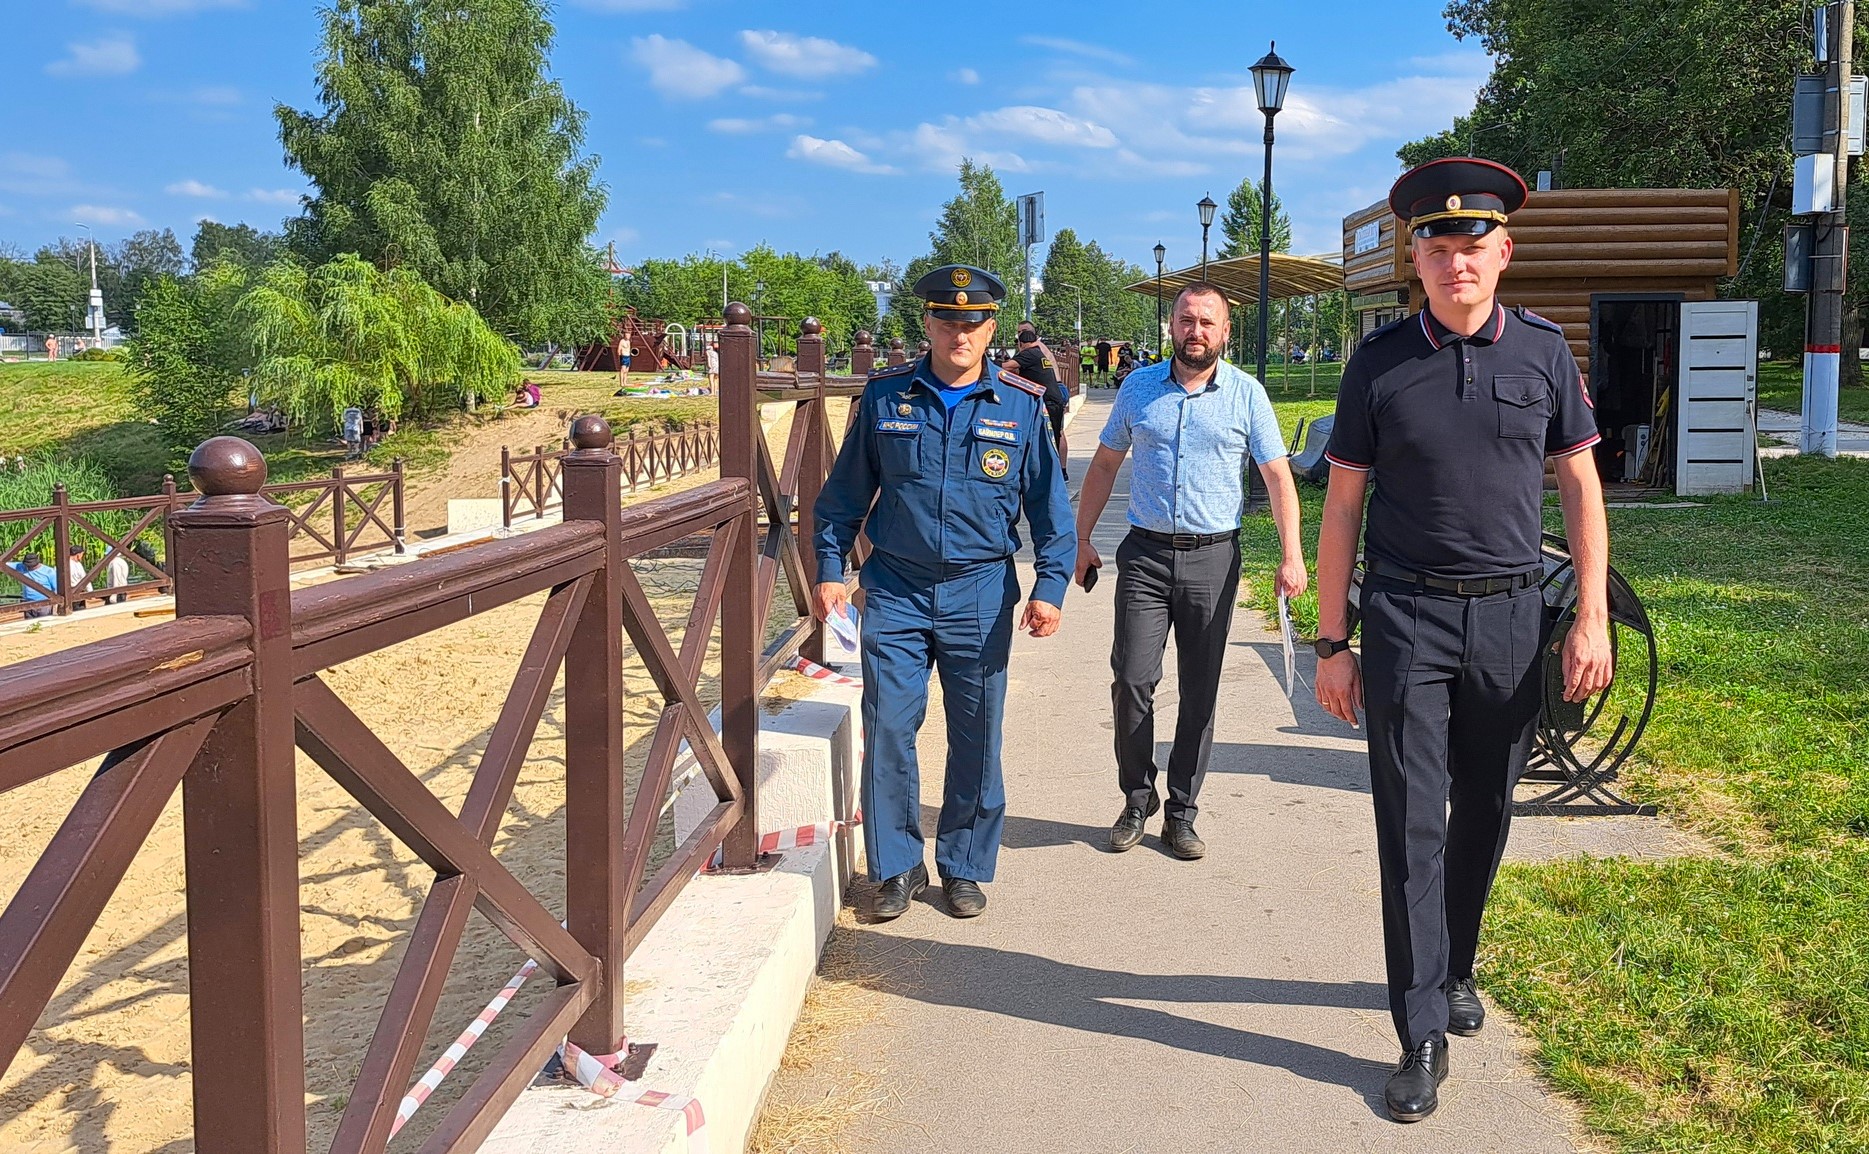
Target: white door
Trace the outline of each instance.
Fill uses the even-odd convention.
[[[1758,302],[1749,300],[1684,301],[1680,306],[1680,368],[1677,411],[1677,453],[1676,492],[1683,496],[1742,492],[1750,486],[1756,445],[1754,409],[1757,366]]]

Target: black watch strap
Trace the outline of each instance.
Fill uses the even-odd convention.
[[[1349,639],[1335,640],[1319,637],[1314,643],[1314,651],[1320,659],[1326,659],[1350,648]]]

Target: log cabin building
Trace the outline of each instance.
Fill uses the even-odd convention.
[[[1498,290],[1504,305],[1525,307],[1561,325],[1585,377],[1604,440],[1595,453],[1604,480],[1689,493],[1737,492],[1749,486],[1754,466],[1757,305],[1752,301],[1718,300],[1718,282],[1737,273],[1739,249],[1738,195],[1735,190],[1639,189],[1535,191],[1508,225],[1516,249]],[[1356,339],[1426,304],[1409,256],[1407,233],[1383,201],[1343,219],[1343,276],[1356,318]]]

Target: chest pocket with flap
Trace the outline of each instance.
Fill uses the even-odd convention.
[[[1493,377],[1493,392],[1498,413],[1499,435],[1506,438],[1540,440],[1544,439],[1550,416],[1548,387],[1544,378],[1535,376],[1500,376]]]

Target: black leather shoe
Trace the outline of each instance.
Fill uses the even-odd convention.
[[[872,912],[878,920],[889,920],[900,916],[907,911],[913,899],[925,890],[929,883],[929,877],[925,864],[919,864],[909,871],[886,880],[882,884],[876,898]]]
[[[968,879],[944,878],[942,883],[948,911],[955,918],[972,918],[983,912],[987,904],[986,896],[977,883]]]
[[[1385,1085],[1385,1102],[1391,1117],[1398,1122],[1417,1122],[1433,1113],[1438,1105],[1438,1087],[1448,1076],[1447,1042],[1443,1038],[1428,1041],[1403,1055]]]
[[[1472,1036],[1479,1033],[1485,1021],[1485,1007],[1477,995],[1474,980],[1469,977],[1449,980],[1445,989],[1449,1010],[1448,1032],[1461,1036]]]
[[[1203,840],[1195,833],[1192,821],[1170,818],[1164,822],[1161,837],[1162,844],[1175,856],[1183,860],[1194,860],[1204,857],[1206,848]]]
[[[1132,805],[1125,807],[1111,828],[1109,845],[1112,852],[1123,852],[1138,844],[1143,835],[1146,818],[1155,814],[1160,808],[1160,800],[1158,795],[1151,793],[1147,809]]]

